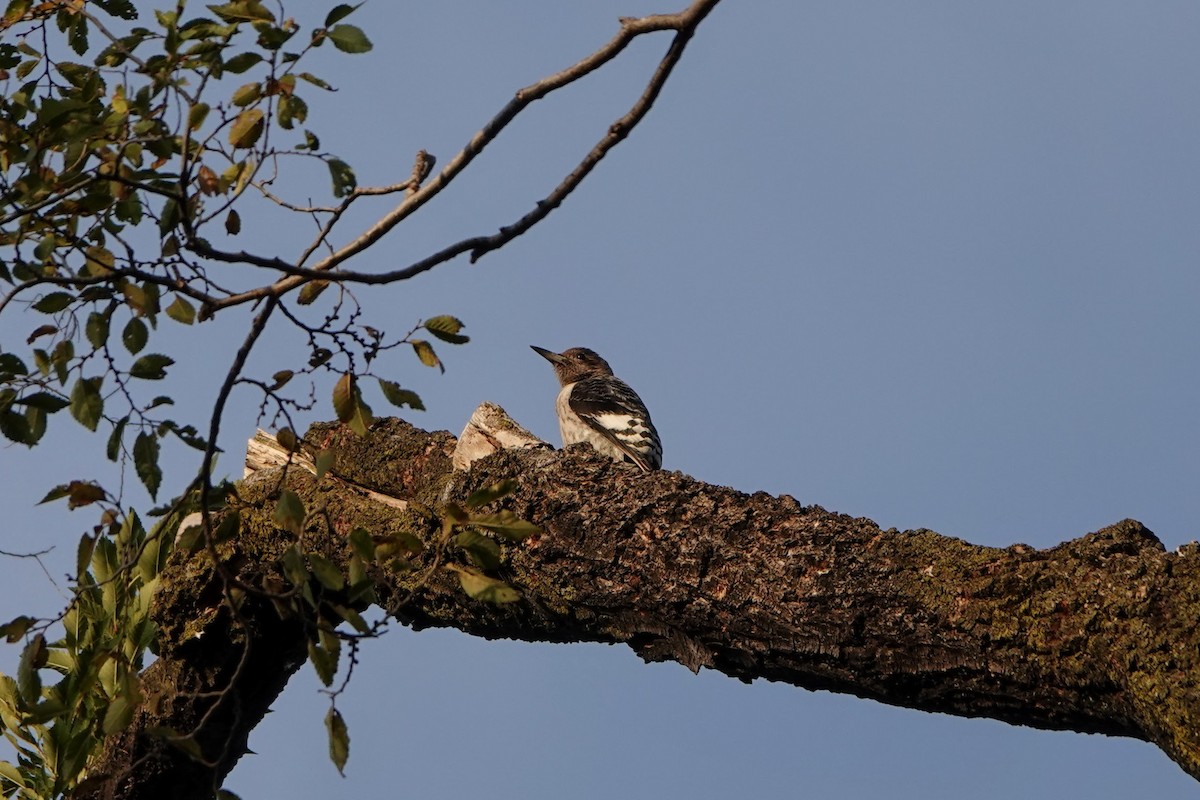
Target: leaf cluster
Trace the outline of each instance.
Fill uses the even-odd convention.
[[[155,628],[149,613],[161,571],[172,548],[172,538],[163,535],[164,523],[147,533],[137,515],[133,513],[82,539],[77,554],[78,575],[71,605],[55,627],[63,632],[55,641],[47,638],[50,625],[21,615],[1,627],[10,642],[26,639],[15,678],[0,673],[0,730],[16,752],[15,762],[0,761],[0,792],[6,797],[55,799],[80,783],[89,759],[106,736],[127,728],[143,698],[139,674],[155,639]]]
[[[0,436],[31,447],[43,439],[50,416],[65,409],[89,431],[109,425],[108,457],[133,458],[139,478],[153,496],[162,480],[157,464],[160,439],[170,434],[203,451],[207,446],[192,424],[149,413],[173,402],[169,395],[146,392],[145,383],[167,378],[176,358],[148,348],[163,317],[186,326],[205,319],[207,303],[221,293],[203,261],[188,252],[206,244],[203,230],[220,217],[229,236],[241,231],[239,205],[267,162],[290,154],[316,159],[329,166],[332,194],[343,194],[355,185],[352,169],[337,157],[319,151],[319,137],[309,129],[293,146],[270,142],[271,131],[289,132],[309,119],[301,86],[326,93],[334,88],[325,80],[299,67],[307,54],[327,43],[345,53],[366,53],[372,46],[360,28],[342,21],[359,7],[337,4],[306,34],[295,21],[255,0],[209,5],[195,15],[184,1],[144,22],[129,0],[34,5],[26,0],[10,0],[0,23],[0,192],[0,283],[8,285],[0,310],[17,304],[42,317],[26,339],[27,352],[0,346]],[[147,258],[147,238],[158,244]],[[254,80],[234,87],[235,78]]]

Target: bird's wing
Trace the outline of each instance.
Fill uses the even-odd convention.
[[[649,472],[656,468],[645,455],[621,437],[620,433],[644,436],[657,443],[658,438],[646,408],[638,395],[626,384],[618,379],[607,377],[596,379],[585,379],[577,383],[572,391],[568,401],[571,408],[586,424],[613,444],[643,471]]]

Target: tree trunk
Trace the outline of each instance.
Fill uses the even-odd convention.
[[[338,460],[321,482],[297,466],[258,471],[240,487],[243,530],[234,540],[220,545],[221,571],[205,551],[175,555],[155,612],[165,642],[151,673],[163,676],[163,693],[144,707],[133,727],[108,745],[89,798],[209,797],[244,749],[247,735],[304,657],[312,626],[277,617],[281,585],[280,556],[297,538],[280,530],[272,518],[282,483],[299,493],[308,511],[301,546],[347,569],[350,531],[361,526],[381,541],[403,530],[428,543],[409,571],[372,567],[376,602],[413,628],[442,626],[489,638],[566,642],[625,642],[647,661],[676,660],[694,670],[707,667],[746,681],[762,677],[806,688],[843,692],[895,705],[1050,729],[1128,736],[1155,743],[1191,775],[1200,779],[1200,550],[1194,543],[1170,555],[1142,524],[1127,520],[1047,550],[979,547],[925,530],[902,532],[781,497],[704,484],[678,472],[642,473],[578,445],[560,453],[540,445],[494,407],[484,407],[464,433],[464,448],[448,433],[426,433],[397,420],[381,421],[365,439],[333,425],[316,425],[304,440],[317,449],[334,448]],[[520,543],[502,543],[503,563],[496,575],[520,591],[521,600],[500,607],[468,598],[452,569],[425,569],[434,558],[462,563],[461,551],[433,546],[442,534],[437,509],[507,477],[518,480],[516,492],[495,504],[539,525],[542,532]],[[146,732],[157,726],[202,731],[203,764]],[[240,607],[235,614],[224,599],[231,584]]]

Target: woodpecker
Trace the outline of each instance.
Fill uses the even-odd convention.
[[[632,462],[644,472],[661,468],[662,446],[645,404],[631,387],[615,376],[609,364],[593,350],[576,346],[558,354],[538,346],[531,346],[533,350],[551,362],[562,387],[557,397],[556,408],[563,445],[586,442],[599,452],[619,462]]]

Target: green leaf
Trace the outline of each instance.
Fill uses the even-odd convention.
[[[274,521],[283,528],[299,536],[302,530],[305,517],[306,516],[304,506],[297,493],[289,489],[283,489],[280,495],[274,515]]]
[[[44,313],[56,313],[63,310],[68,307],[74,298],[73,294],[65,292],[52,292],[42,297],[32,305],[34,310]]]
[[[371,408],[363,401],[358,393],[356,387],[355,396],[355,403],[354,414],[347,423],[351,430],[360,436],[366,436],[370,427],[374,424],[374,418]]]
[[[224,514],[214,530],[213,535],[214,543],[220,543],[234,538],[240,531],[240,515],[238,511],[231,509]]]
[[[437,367],[444,373],[445,369],[432,347],[426,340],[412,340],[411,344],[417,356],[422,363],[430,367]]]
[[[462,587],[467,594],[474,599],[497,604],[506,604],[520,600],[520,593],[503,581],[488,577],[472,569],[450,565],[450,568],[457,572]]]
[[[340,422],[348,422],[354,412],[354,393],[356,388],[353,375],[345,372],[335,385],[332,396],[333,408]]]
[[[349,602],[361,602],[368,605],[373,604],[377,601],[374,581],[368,576],[366,562],[355,553],[348,561],[348,576],[349,590],[347,597]],[[358,629],[358,622],[352,622],[356,629]]]
[[[87,568],[94,554],[95,547],[98,537],[84,534],[81,538],[77,547],[76,562],[76,575],[83,575]]]
[[[188,118],[188,130],[193,131],[197,130],[202,126],[210,111],[210,107],[208,103],[199,102],[195,104],[189,109]]]
[[[130,697],[122,693],[116,697],[110,702],[103,718],[102,729],[106,735],[111,735],[126,729],[132,721],[137,706],[140,702],[140,697]]]
[[[35,435],[26,416],[11,410],[5,410],[0,413],[0,434],[11,441],[29,446],[33,446],[40,437]]]
[[[12,376],[28,374],[28,368],[22,360],[14,354],[10,353],[0,353],[0,381],[6,380]]]
[[[140,285],[130,282],[123,282],[120,287],[127,305],[140,314],[149,316],[158,312],[158,290],[155,285],[148,283]]]
[[[261,109],[254,108],[245,110],[238,115],[230,129],[229,142],[235,148],[250,148],[258,141],[265,127],[264,114]]]
[[[68,33],[68,43],[77,55],[82,55],[86,53],[88,49],[88,45],[87,32],[88,30],[86,17],[79,15],[71,22],[70,29]]]
[[[458,333],[464,327],[462,322],[453,316],[441,315],[426,320],[423,326],[433,335],[440,340],[453,344],[464,344],[469,342],[469,337]]]
[[[472,516],[469,520],[469,524],[484,528],[495,532],[511,540],[520,541],[530,536],[541,532],[540,528],[529,522],[522,520],[509,510],[503,510],[495,514]]]
[[[203,527],[199,524],[192,524],[182,530],[177,532],[174,544],[175,549],[189,554],[198,552],[203,544]]]
[[[327,30],[328,37],[338,49],[344,52],[354,54],[369,52],[372,48],[372,44],[361,29],[356,26],[345,24],[339,24]]]
[[[331,468],[334,464],[336,458],[336,454],[334,450],[330,448],[321,451],[316,454],[314,461],[316,472],[316,479],[319,481]]]
[[[99,312],[92,312],[89,315],[85,325],[85,333],[88,341],[94,349],[100,349],[106,343],[109,333],[109,319],[107,315]]]
[[[152,433],[142,432],[136,438],[133,449],[135,468],[138,476],[149,492],[152,498],[155,499],[162,479],[162,471],[158,464],[160,449],[157,435]]]
[[[304,132],[305,138],[304,144],[295,146],[297,150],[306,150],[315,151],[320,149],[320,141],[318,137],[310,131],[306,129]]]
[[[338,653],[327,650],[316,642],[308,641],[308,655],[319,678],[324,686],[330,686],[336,674]]]
[[[60,484],[51,489],[38,503],[38,505],[53,501],[67,496],[70,491],[70,484]]]
[[[297,303],[301,305],[311,305],[328,287],[331,281],[325,280],[311,280],[303,286],[298,295],[297,299]]]
[[[371,627],[361,615],[355,609],[333,604],[331,604],[334,612],[353,627],[357,633],[366,635],[370,633]],[[366,592],[371,592],[371,587],[369,582],[360,588]]]
[[[29,431],[29,441],[25,443],[32,447],[35,444],[42,438],[45,433],[47,426],[47,413],[44,409],[33,407],[26,407],[25,418]]]
[[[286,27],[266,26],[260,25],[255,27],[259,34],[257,42],[264,49],[277,50],[283,46],[294,34],[298,30],[298,26]],[[285,62],[295,59],[289,58],[289,54],[285,53],[283,58]]]
[[[362,6],[362,2],[355,5],[341,4],[336,6],[328,12],[324,22],[324,27],[328,27],[333,25],[340,21]]]
[[[49,412],[54,413],[61,410],[69,405],[69,401],[58,395],[43,391],[33,393],[17,399],[14,402],[22,404]]]
[[[106,448],[106,456],[111,461],[117,461],[119,456],[125,427],[129,420],[128,414],[115,424],[108,440]]]
[[[370,561],[374,560],[375,554],[375,544],[369,532],[362,527],[356,527],[349,534],[349,538],[353,552],[365,561]]]
[[[73,417],[85,427],[94,432],[103,413],[103,399],[99,392],[103,377],[99,376],[91,378],[78,378],[72,390],[70,400],[70,410]]]
[[[31,59],[23,62],[17,67],[16,74],[19,79],[23,79],[29,75],[40,63],[40,59]]]
[[[35,621],[34,618],[22,615],[17,617],[0,627],[0,635],[4,635],[8,643],[14,643],[23,637]]]
[[[345,373],[335,386],[333,394],[333,405],[338,418],[360,436],[365,436],[370,426],[375,422],[370,408],[362,399],[354,378],[350,373]]]
[[[48,658],[48,648],[43,634],[38,633],[29,642],[22,651],[17,672],[18,688],[25,702],[29,706],[36,704],[41,698],[41,681],[38,670],[45,666]]]
[[[501,559],[500,547],[495,541],[475,531],[468,529],[462,531],[454,537],[454,544],[464,550],[475,565],[485,570],[494,570],[499,567]]]
[[[235,1],[217,5],[208,5],[207,8],[219,16],[224,21],[229,23],[244,22],[260,22],[273,23],[275,19],[274,15],[258,0],[233,0]]]
[[[13,787],[18,787],[21,789],[29,789],[30,787],[22,773],[16,766],[7,761],[0,761],[0,777],[11,783]],[[5,787],[11,791],[10,787]]]
[[[506,479],[475,491],[465,501],[468,508],[475,509],[511,494],[518,487],[518,482],[514,479]]]
[[[352,168],[345,162],[336,158],[327,158],[326,163],[331,175],[333,193],[335,197],[341,197],[349,195],[357,186],[356,177]]]
[[[301,72],[296,76],[315,86],[328,91],[334,91],[333,87],[326,81],[308,72]]]
[[[252,67],[262,61],[262,55],[256,52],[244,52],[227,59],[224,63],[224,70],[229,73],[240,74],[245,72]]]
[[[65,385],[69,372],[69,363],[74,357],[74,347],[72,339],[63,339],[56,345],[50,358],[51,363],[55,371],[60,384]]]
[[[317,554],[311,552],[308,558],[310,568],[313,574],[322,585],[333,591],[339,591],[344,588],[345,584],[344,576],[336,564]]]
[[[303,557],[297,544],[293,544],[283,552],[281,559],[285,575],[294,586],[300,586],[307,583],[309,574],[305,565]]]
[[[274,436],[275,440],[281,445],[290,453],[296,452],[299,448],[299,442],[294,432],[289,427],[283,427],[278,430]]]
[[[175,363],[173,359],[165,355],[152,353],[138,358],[131,366],[129,370],[130,377],[147,380],[160,380],[166,377],[165,369]]]
[[[308,107],[303,99],[293,94],[284,96],[279,99],[276,110],[280,127],[287,130],[292,130],[297,122],[302,123],[307,119]]]
[[[329,747],[330,757],[340,774],[344,776],[344,769],[349,753],[349,741],[348,729],[342,716],[336,709],[331,707],[325,718],[325,723],[329,739]]]
[[[133,317],[126,325],[122,333],[122,341],[129,353],[135,355],[143,349],[148,340],[148,329],[144,322],[138,317]]]
[[[402,389],[398,383],[382,379],[378,379],[379,386],[385,398],[393,405],[399,407],[409,407],[415,410],[425,410],[422,401],[416,393],[409,390]]]
[[[231,102],[238,107],[243,107],[251,105],[262,96],[262,86],[261,82],[255,81],[241,86],[231,95]]]
[[[167,198],[164,202],[162,211],[161,211],[158,224],[160,235],[165,236],[179,224],[180,220],[180,210],[177,201],[173,198]]]
[[[86,273],[90,276],[98,277],[110,274],[114,270],[115,257],[111,251],[101,246],[90,246],[85,251],[86,258],[85,263]]]
[[[97,6],[110,15],[126,20],[132,20],[137,18],[138,14],[131,0],[92,0]]]
[[[460,507],[457,503],[449,502],[442,507],[442,513],[448,523],[455,524],[463,524],[467,522],[469,518],[469,514]]]
[[[195,324],[196,312],[194,306],[181,296],[177,295],[174,300],[165,310],[166,315],[170,318],[182,324],[189,325]]]

